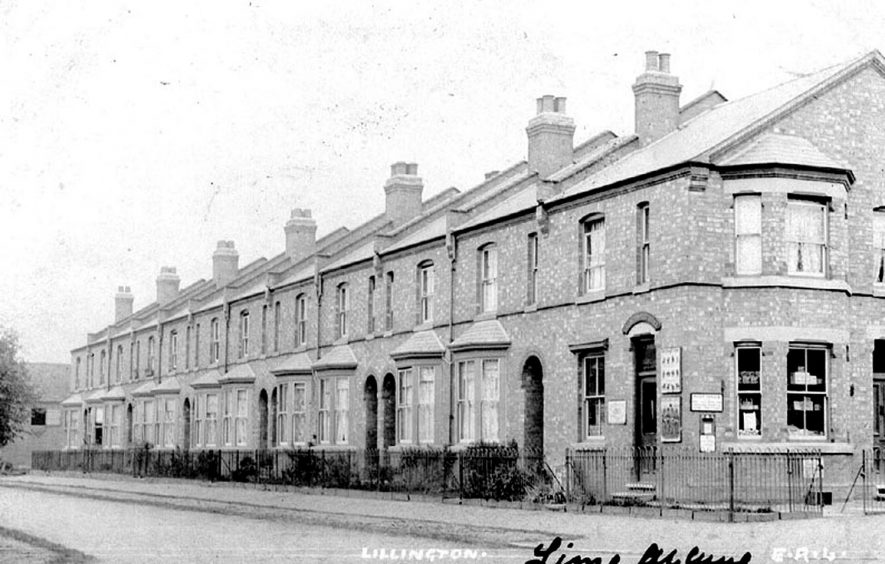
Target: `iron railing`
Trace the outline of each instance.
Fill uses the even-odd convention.
[[[315,487],[378,490],[453,497],[504,500],[523,500],[528,495],[551,488],[556,480],[541,454],[503,446],[472,446],[462,450],[421,448],[386,450],[333,450],[317,448],[266,450],[210,450],[190,451],[147,449],[92,449],[65,451],[37,451],[32,454],[32,467],[37,470],[58,471],[106,472],[136,475]]]
[[[821,512],[823,503],[822,460],[819,452],[738,452],[700,453],[695,451],[652,447],[577,451],[568,451],[566,458],[568,498],[589,505],[644,505],[661,509],[724,510],[730,512]]]

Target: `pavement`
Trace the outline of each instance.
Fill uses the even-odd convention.
[[[885,562],[885,515],[864,516],[853,506],[841,514],[836,506],[819,518],[750,523],[727,523],[655,517],[543,511],[459,504],[450,502],[382,499],[355,491],[344,497],[319,489],[308,492],[277,491],[260,486],[107,475],[35,474],[0,478],[0,488],[21,488],[121,503],[133,503],[193,511],[228,514],[257,519],[288,520],[325,527],[355,529],[404,537],[462,543],[466,546],[482,548],[508,562],[556,563],[559,556],[581,556],[607,562],[617,553],[623,562],[668,562],[667,555],[675,549],[670,564],[687,557],[692,548],[737,562],[748,552],[753,562]],[[384,553],[375,552],[362,555],[366,559],[386,560]],[[653,544],[660,548],[654,560],[648,555]],[[562,543],[554,551],[550,547],[558,536]]]

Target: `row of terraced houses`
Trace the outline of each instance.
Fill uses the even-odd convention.
[[[233,241],[220,241],[212,257],[212,277],[181,287],[175,268],[163,268],[156,280],[157,300],[135,311],[128,287],[118,290],[115,321],[72,350],[72,394],[62,403],[66,448],[121,448],[149,443],[158,449],[284,449],[313,446],[335,449],[375,449],[515,442],[561,465],[565,451],[623,446],[709,450],[813,450],[823,452],[828,479],[849,482],[860,450],[885,440],[885,59],[877,51],[732,102],[715,90],[681,105],[681,85],[670,69],[670,55],[650,51],[635,84],[635,133],[618,137],[607,130],[577,144],[563,97],[543,96],[527,126],[528,156],[464,192],[451,188],[425,201],[416,164],[396,162],[384,186],[385,212],[352,229],[341,227],[320,238],[310,210],[294,209],[285,227],[285,252],[241,266]]]

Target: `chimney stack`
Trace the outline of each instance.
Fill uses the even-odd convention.
[[[537,171],[541,178],[545,178],[573,162],[573,138],[575,130],[574,120],[566,115],[566,98],[549,95],[545,95],[537,99],[537,115],[529,121],[526,131],[528,136],[528,166],[530,172]]]
[[[646,51],[646,71],[638,76],[633,87],[635,98],[635,131],[642,145],[645,146],[663,137],[676,129],[679,123],[679,99],[682,87],[675,75],[670,74],[670,54],[653,51]]]
[[[311,216],[311,209],[304,209],[296,208],[291,211],[291,216],[284,228],[286,236],[286,252],[291,261],[295,263],[313,254],[315,250],[317,225],[315,220]]]
[[[228,241],[222,240],[217,242],[217,247],[213,254],[213,280],[218,288],[224,287],[237,277],[238,271],[238,263],[239,255],[235,248],[234,241]]]
[[[386,198],[386,216],[397,226],[402,224],[416,217],[421,213],[423,184],[422,180],[417,174],[418,165],[414,163],[396,162],[391,167],[391,174],[384,186]]]
[[[134,297],[129,286],[119,286],[117,293],[115,296],[115,323],[132,315],[133,311],[133,307]]]
[[[156,280],[157,290],[157,302],[162,306],[174,300],[179,295],[179,289],[180,279],[176,272],[176,267],[162,267],[159,275]]]

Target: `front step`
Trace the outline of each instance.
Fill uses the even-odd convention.
[[[633,483],[624,484],[628,491],[635,492],[650,492],[654,493],[656,490],[656,486],[654,483],[641,482]]]
[[[640,504],[646,504],[652,502],[656,497],[654,492],[623,491],[625,492],[616,492],[611,494],[612,500],[619,503],[635,505]]]

